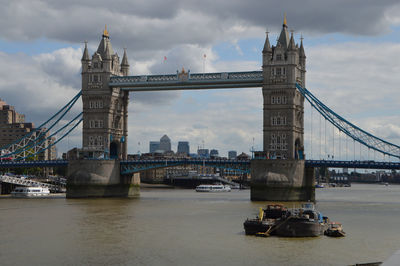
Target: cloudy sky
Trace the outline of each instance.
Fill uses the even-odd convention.
[[[126,46],[132,75],[174,73],[182,68],[195,72],[244,71],[261,70],[261,56],[266,30],[270,31],[270,39],[273,45],[282,27],[283,15],[286,11],[289,29],[294,30],[297,43],[303,34],[307,61],[307,88],[332,109],[362,128],[393,143],[400,144],[400,14],[399,1],[351,0],[308,0],[302,1],[244,0],[165,0],[145,1],[139,0],[89,1],[23,0],[8,1],[0,0],[0,97],[26,115],[27,120],[38,125],[65,104],[80,90],[80,62],[84,40],[88,41],[90,55],[96,50],[106,23],[114,50],[121,56]],[[131,93],[129,111],[129,153],[148,152],[149,140],[157,140],[166,133],[171,139],[174,151],[179,140],[190,141],[191,152],[195,152],[198,146],[218,149],[223,157],[229,149],[248,153],[251,147],[262,149],[262,89],[244,89],[151,93]],[[340,137],[341,145],[335,152],[329,136],[325,145],[324,123],[306,104],[306,153],[315,158],[335,153],[335,158],[344,158],[344,150],[353,144]],[[59,153],[76,146],[81,146],[81,129],[77,129],[73,135],[61,142],[58,148]],[[340,136],[328,127],[326,133],[335,134],[337,143]],[[73,111],[79,113],[80,105]]]

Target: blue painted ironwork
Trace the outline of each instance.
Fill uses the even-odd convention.
[[[109,87],[119,87],[124,90],[133,91],[152,91],[175,90],[215,89],[232,88],[262,87],[263,81],[263,71],[252,71],[250,72],[232,72],[210,73],[197,73],[183,72],[175,74],[163,75],[127,76],[122,77],[116,76],[110,78]]]
[[[0,168],[20,168],[39,167],[50,167],[63,166],[67,166],[68,164],[68,160],[48,160],[44,161],[0,161]]]
[[[325,105],[319,100],[309,91],[305,88],[303,88],[298,84],[296,84],[296,87],[312,106],[314,108],[326,119],[336,127],[354,140],[370,148],[386,155],[392,156],[400,159],[400,146],[393,144],[375,136],[367,132],[356,126],[339,115],[333,111]]]
[[[380,162],[369,160],[371,161],[344,161],[324,160],[306,160],[305,165],[309,167],[319,167],[326,166],[324,167],[343,168],[349,168],[372,169],[386,169],[388,170],[395,169],[393,170],[400,169],[400,162]]]
[[[40,145],[50,139],[55,135],[68,127],[75,122],[71,129],[70,129],[65,133],[56,141],[34,153],[32,153],[27,156],[15,159],[18,161],[19,160],[24,160],[28,158],[30,158],[50,148],[55,145],[64,138],[80,124],[83,120],[83,118],[79,119],[82,115],[83,113],[81,112],[80,114],[76,116],[73,120],[70,121],[65,125],[54,133],[52,134],[48,137],[44,139],[39,143],[36,145]]]
[[[17,157],[21,158],[20,154],[21,154],[32,149],[37,153],[36,151],[43,148],[39,145],[46,142],[44,141],[50,138],[43,139],[44,136],[61,121],[62,118],[69,112],[81,95],[81,91],[78,94],[74,96],[72,100],[70,101],[55,114],[45,122],[21,138],[16,141],[1,148],[0,158],[11,157]],[[43,127],[58,116],[60,115],[47,129]],[[32,134],[36,132],[40,132],[35,135]]]
[[[121,174],[125,174],[144,171],[151,169],[170,167],[182,165],[203,165],[209,167],[214,167],[244,173],[250,173],[250,160],[217,160],[209,159],[205,160],[191,159],[170,159],[168,160],[133,160],[121,161]],[[321,166],[337,168],[349,168],[372,169],[385,169],[389,170],[393,169],[397,170],[400,169],[400,162],[392,162],[364,161],[346,161],[324,160],[306,160],[305,163],[306,167],[321,167]],[[66,166],[68,165],[68,160],[51,160],[47,161],[0,161],[0,168],[31,167],[43,167]]]

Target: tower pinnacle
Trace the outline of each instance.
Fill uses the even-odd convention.
[[[268,52],[272,52],[271,46],[269,40],[268,32],[269,33],[267,30],[266,34],[266,38],[263,50],[262,52],[264,53]]]
[[[283,26],[287,26],[287,24],[286,11],[284,14]]]
[[[124,48],[124,52],[123,57],[121,64],[123,66],[129,66],[127,55],[126,50],[126,48]]]
[[[87,46],[87,41],[85,41],[85,46],[83,55],[81,61],[88,61],[90,60]]]
[[[105,37],[109,38],[109,34],[107,30],[107,26],[105,23],[105,28],[103,32],[103,37]]]

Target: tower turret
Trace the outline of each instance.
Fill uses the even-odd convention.
[[[269,40],[268,32],[266,32],[266,39],[264,45],[263,52],[262,50],[263,56],[263,65],[266,65],[270,63],[272,56],[272,49]]]
[[[126,48],[124,48],[124,52],[121,64],[121,71],[122,75],[127,76],[129,75],[129,66],[126,50]]]
[[[85,40],[85,46],[82,58],[81,57],[82,68],[82,72],[87,72],[90,66],[90,59],[87,46],[87,42]]]

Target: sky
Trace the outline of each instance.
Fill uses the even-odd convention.
[[[84,41],[88,42],[90,56],[96,51],[106,23],[114,50],[122,59],[123,48],[127,48],[131,75],[162,74],[175,73],[183,67],[193,73],[198,72],[248,71],[261,70],[262,49],[267,31],[274,46],[286,12],[289,30],[293,30],[297,44],[303,35],[307,64],[306,87],[329,107],[359,127],[392,143],[400,144],[400,17],[400,5],[399,1],[351,0],[285,0],[281,1],[267,0],[205,0],[201,1],[187,0],[117,0],[113,1],[95,0],[82,1],[34,0],[22,0],[10,1],[0,0],[0,97],[26,116],[26,120],[39,125],[67,103],[81,88],[80,72]],[[220,155],[226,156],[229,150],[248,153],[253,146],[255,150],[262,150],[262,96],[260,88],[201,91],[139,92],[130,94],[128,153],[149,152],[149,141],[158,140],[166,133],[172,141],[172,149],[176,151],[178,141],[189,141],[192,153],[200,147],[219,150]],[[336,158],[342,159],[353,144],[328,127],[326,132],[332,134],[326,143],[324,122],[305,104],[305,147],[309,157],[320,158],[335,154]],[[81,147],[81,127],[77,129],[57,146],[59,155],[74,147]],[[335,150],[333,134],[342,145]],[[72,111],[79,113],[82,107],[80,102]],[[368,151],[362,150],[362,156]]]

